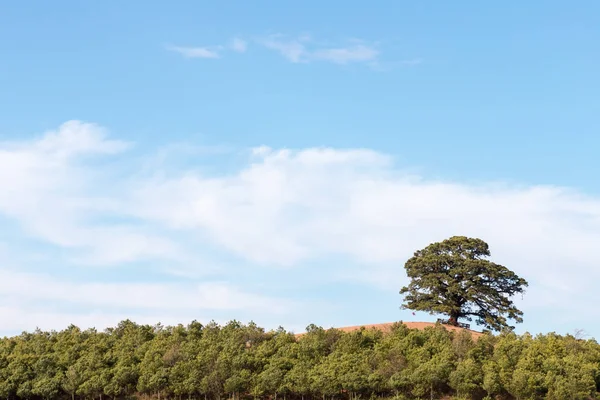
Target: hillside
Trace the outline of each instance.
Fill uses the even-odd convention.
[[[14,400],[41,400],[130,399],[151,400],[189,398],[244,400],[302,399],[313,400],[325,398],[330,400],[455,398],[480,400],[484,398],[528,399],[537,394],[536,399],[573,400],[599,399],[600,345],[594,340],[583,340],[571,335],[486,335],[473,331],[449,334],[461,328],[425,329],[436,325],[428,322],[407,322],[406,326],[414,329],[399,329],[392,334],[373,334],[392,330],[393,323],[364,325],[372,334],[359,335],[360,326],[340,327],[349,334],[321,331],[298,340],[285,329],[269,332],[253,323],[246,325],[234,320],[223,326],[213,322],[204,325],[195,321],[186,326],[140,325],[128,320],[104,331],[80,329],[72,325],[61,331],[23,333],[17,336],[0,339],[0,398]],[[470,341],[470,334],[480,338]]]
[[[394,322],[389,323],[373,324],[342,327],[334,328],[345,332],[349,332],[361,329],[363,327],[366,329],[375,329],[383,331],[385,333],[389,332],[394,324]],[[398,321],[406,325],[410,329],[418,329],[422,330],[428,327],[435,327],[437,324],[430,322],[410,322]],[[483,333],[476,331],[472,330],[448,325],[440,325],[448,330],[455,331],[460,331],[465,330],[470,332],[472,336],[476,339],[480,337]],[[294,335],[298,338],[304,335],[306,333],[301,333]]]

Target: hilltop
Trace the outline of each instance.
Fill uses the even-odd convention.
[[[390,332],[395,322],[391,322],[387,323],[373,324],[352,326],[333,328],[345,332],[351,332],[362,328],[379,330],[385,333]],[[398,321],[405,325],[410,329],[417,329],[422,330],[428,327],[434,327],[439,324],[430,322],[410,322]],[[476,339],[483,335],[484,333],[468,329],[444,324],[440,324],[443,327],[448,330],[457,332],[460,331],[466,331],[470,332],[473,338]],[[298,338],[306,334],[304,333],[299,333],[295,335]]]

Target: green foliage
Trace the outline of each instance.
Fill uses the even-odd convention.
[[[413,257],[406,262],[405,267],[411,282],[399,292],[404,295],[405,303],[402,308],[448,315],[450,324],[457,325],[460,318],[472,321],[474,317],[478,324],[497,331],[512,327],[508,325],[508,318],[522,323],[522,312],[516,308],[510,299],[514,294],[523,292],[528,283],[504,266],[492,262],[484,258],[491,256],[488,244],[481,240],[459,236],[455,236],[441,242],[431,244],[424,249],[415,252]]]
[[[467,331],[451,332],[440,326],[414,331],[399,323],[386,334],[376,330],[362,329],[347,333],[334,329],[326,330],[312,325],[300,339],[282,329],[267,332],[252,323],[246,325],[233,321],[223,326],[214,323],[172,327],[139,325],[125,320],[115,328],[100,332],[93,330],[82,331],[73,325],[60,332],[34,332],[0,340],[0,397],[7,400],[105,400],[128,399],[134,396],[158,399],[196,399],[225,400],[258,399],[281,400],[436,399],[451,396],[456,399],[517,399],[582,400],[596,398],[600,379],[600,345],[594,341],[553,334],[533,336],[506,332],[498,336],[486,334],[475,340]]]

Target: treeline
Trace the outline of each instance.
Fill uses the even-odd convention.
[[[399,399],[452,397],[466,399],[536,399],[573,400],[594,398],[600,387],[600,345],[594,341],[553,334],[536,336],[507,333],[496,336],[486,334],[474,341],[468,332],[452,333],[440,326],[423,330],[413,330],[397,323],[389,334],[365,329],[348,333],[333,329],[327,330],[311,325],[300,339],[282,329],[268,333],[254,324],[244,325],[234,321],[223,326],[213,323],[204,326],[198,322],[174,327],[139,325],[126,320],[114,328],[101,332],[92,329],[83,331],[73,325],[59,333],[38,331],[0,340],[0,398],[11,400],[95,399],[106,400],[136,396],[150,396],[157,399],[212,399],[349,400],[393,397]]]

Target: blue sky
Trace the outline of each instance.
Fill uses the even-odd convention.
[[[517,330],[570,332],[580,328],[597,337],[600,331],[594,283],[600,274],[594,255],[600,235],[600,192],[597,185],[599,136],[600,4],[587,0],[574,7],[558,1],[486,4],[470,2],[429,5],[387,1],[368,6],[358,2],[277,2],[227,3],[114,1],[88,2],[12,2],[0,5],[0,275],[0,335],[37,327],[59,329],[69,324],[104,327],[125,318],[162,323],[237,319],[300,331],[310,323],[332,326],[435,318],[399,310],[399,289],[406,281],[402,263],[418,248],[453,235],[479,236],[490,243],[493,258],[531,281],[527,295],[516,301],[525,312],[525,321]]]

